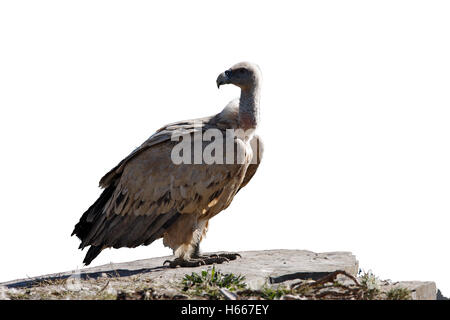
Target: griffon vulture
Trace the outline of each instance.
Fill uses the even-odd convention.
[[[236,259],[239,255],[235,253],[204,255],[200,254],[199,244],[206,233],[209,219],[228,207],[238,191],[250,181],[258,168],[262,155],[262,142],[254,132],[258,123],[261,74],[257,65],[242,61],[219,75],[216,82],[218,87],[225,84],[234,84],[241,89],[240,98],[232,101],[218,114],[200,119],[176,122],[161,128],[110,171],[100,181],[100,185],[104,190],[98,199],[82,216],[80,220],[75,226],[73,233],[81,240],[80,249],[90,246],[83,262],[88,266],[104,248],[136,247],[142,245],[148,245],[162,237],[164,245],[172,249],[176,259],[168,262],[170,267],[182,266],[186,267],[223,262]],[[180,142],[173,139],[177,134],[179,138],[192,137],[199,133],[205,133],[209,128],[224,134],[224,145],[231,143],[233,151],[232,161],[217,161],[213,163],[174,163],[172,156],[173,148]],[[229,130],[241,133],[230,136],[225,135]],[[202,140],[201,145],[203,152],[208,143]]]

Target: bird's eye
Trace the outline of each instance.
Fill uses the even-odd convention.
[[[241,73],[241,74],[245,72],[245,69],[241,68],[240,70],[239,68],[239,73]]]
[[[227,77],[231,77],[232,73],[231,68],[230,70],[226,70],[225,73],[225,74]]]

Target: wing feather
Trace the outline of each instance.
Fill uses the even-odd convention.
[[[132,247],[143,244],[148,244],[162,236],[181,214],[214,215],[228,206],[242,180],[229,184],[239,173],[244,174],[247,166],[240,164],[220,165],[174,164],[171,160],[171,151],[177,142],[167,139],[163,141],[157,136],[158,143],[149,142],[145,143],[106,175],[100,183],[114,189],[108,201],[104,205],[99,216],[98,210],[89,214],[94,222],[89,231],[82,241],[81,248],[90,245],[105,247]],[[164,135],[169,134],[166,129]]]
[[[245,187],[253,177],[257,170],[259,166],[262,159],[264,148],[264,147],[263,143],[261,139],[258,135],[254,135],[254,136],[250,142],[252,149],[252,153],[253,157],[251,162],[248,167],[243,181],[238,191]]]

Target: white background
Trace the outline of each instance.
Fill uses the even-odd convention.
[[[434,280],[446,296],[450,291],[449,225],[450,197],[450,4],[446,1],[270,1],[166,1],[159,5],[145,1],[2,1],[0,5],[0,122],[1,152],[0,281],[80,268],[84,253],[78,250],[79,239],[70,237],[74,224],[100,193],[97,184],[100,177],[165,123],[217,113],[240,92],[230,85],[217,90],[215,80],[218,74],[237,62],[247,60],[258,63],[263,73],[260,134],[266,143],[263,163],[253,180],[235,199],[231,206],[211,221],[209,234],[202,244],[205,251],[288,248],[318,251],[351,251],[358,257],[361,267],[381,277],[396,280]],[[148,247],[103,251],[93,265],[167,255],[172,252],[159,241]]]

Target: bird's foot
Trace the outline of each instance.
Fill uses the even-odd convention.
[[[241,255],[237,253],[233,253],[229,252],[231,253],[227,253],[211,254],[205,255],[206,257],[211,258],[218,257],[222,258],[226,258],[229,261],[236,260],[238,257],[241,258]]]
[[[237,253],[221,253],[217,254],[213,253],[214,254],[208,254],[198,255],[193,258],[198,258],[203,260],[206,264],[221,263],[226,261],[227,262],[238,259],[237,258],[237,257],[241,257],[241,255]]]
[[[224,262],[228,262],[232,260],[236,260],[241,255],[237,253],[220,253],[222,254],[217,254],[199,255],[189,259],[185,259],[177,258],[173,260],[167,260],[162,264],[166,265],[167,262],[170,268],[183,267],[195,267],[203,265],[220,264]]]
[[[166,265],[166,262],[170,268],[183,267],[195,267],[200,266],[205,264],[203,261],[203,259],[196,259],[190,258],[192,259],[185,259],[177,258],[173,260],[168,260],[164,261],[163,265]]]

